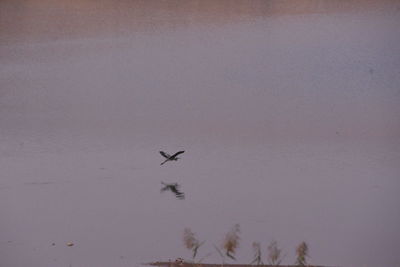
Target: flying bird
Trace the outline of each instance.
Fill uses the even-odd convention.
[[[185,152],[186,151],[181,151],[174,153],[176,154],[170,155],[168,154],[163,151],[160,151],[160,153],[163,157],[167,158],[159,165],[162,165],[167,162],[170,161],[177,161],[179,159],[178,156],[179,155]]]
[[[161,182],[164,186],[160,191],[161,193],[165,191],[169,191],[173,192],[178,199],[184,199],[185,197],[183,192],[179,191],[179,187],[180,187],[177,183],[167,184],[163,182]]]

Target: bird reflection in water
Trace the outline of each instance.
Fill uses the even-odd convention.
[[[166,191],[170,191],[175,194],[176,198],[181,199],[183,200],[185,197],[184,193],[180,191],[179,190],[180,185],[177,183],[168,184],[163,182],[161,182],[163,186],[161,189],[161,193]]]

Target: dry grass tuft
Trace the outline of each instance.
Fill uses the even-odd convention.
[[[307,243],[303,241],[297,246],[296,251],[296,265],[301,266],[306,266],[307,264],[307,259],[309,256],[309,249]]]
[[[225,239],[223,243],[223,247],[225,251],[225,255],[234,260],[236,260],[236,258],[234,256],[238,247],[239,247],[239,243],[240,237],[239,238],[240,230],[240,226],[241,225],[237,224],[226,234]]]
[[[200,247],[204,242],[199,242],[195,235],[190,228],[185,228],[184,231],[184,235],[183,239],[185,246],[187,249],[192,250],[193,255],[192,256],[193,260],[196,257],[198,250]]]
[[[249,264],[255,264],[260,265],[262,264],[263,266],[261,251],[261,246],[259,242],[254,242],[253,241],[252,246],[254,253],[253,261]]]
[[[198,240],[196,239],[195,235],[191,230],[190,228],[185,228],[184,231],[184,243],[186,247],[187,248],[191,250],[192,249],[198,244]]]
[[[268,264],[275,266],[281,265],[280,264],[282,260],[281,249],[279,249],[277,241],[272,241],[269,245],[267,249],[268,249]]]

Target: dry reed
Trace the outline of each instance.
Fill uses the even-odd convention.
[[[296,251],[296,265],[301,266],[306,266],[307,264],[307,259],[309,256],[309,249],[307,243],[303,241],[297,246]]]
[[[200,247],[204,242],[199,242],[195,235],[190,228],[185,228],[184,231],[184,235],[183,240],[186,248],[192,251],[192,257],[194,260],[196,256]]]
[[[225,251],[226,256],[234,260],[236,260],[235,256],[234,256],[238,247],[239,247],[239,243],[240,237],[239,238],[240,230],[240,226],[241,225],[237,224],[226,234],[225,239],[223,243],[223,247]]]
[[[259,242],[254,242],[253,241],[252,246],[254,252],[253,261],[249,264],[255,264],[259,265],[263,264],[261,252],[261,246]]]
[[[281,250],[278,246],[278,245],[277,241],[273,240],[269,245],[267,249],[268,249],[268,264],[275,266],[281,265],[280,264],[282,260]]]

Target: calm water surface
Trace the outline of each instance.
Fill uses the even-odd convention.
[[[220,245],[226,232],[237,222],[241,227],[241,241],[237,256],[239,263],[252,262],[252,241],[261,242],[265,256],[268,243],[276,239],[286,255],[283,263],[293,264],[295,247],[303,240],[310,244],[310,263],[347,266],[400,266],[398,247],[400,240],[399,178],[400,142],[400,1],[319,1],[315,0],[283,1],[75,1],[13,1],[0,1],[0,267],[87,266],[137,266],[143,262],[191,257],[182,242],[183,228],[190,227],[206,243],[199,251],[201,257],[210,253],[205,262],[220,262],[212,244]],[[180,183],[187,199],[181,201],[166,193],[160,195],[161,181]],[[162,159],[158,151],[174,152],[182,149],[187,150],[180,161],[160,166]]]

